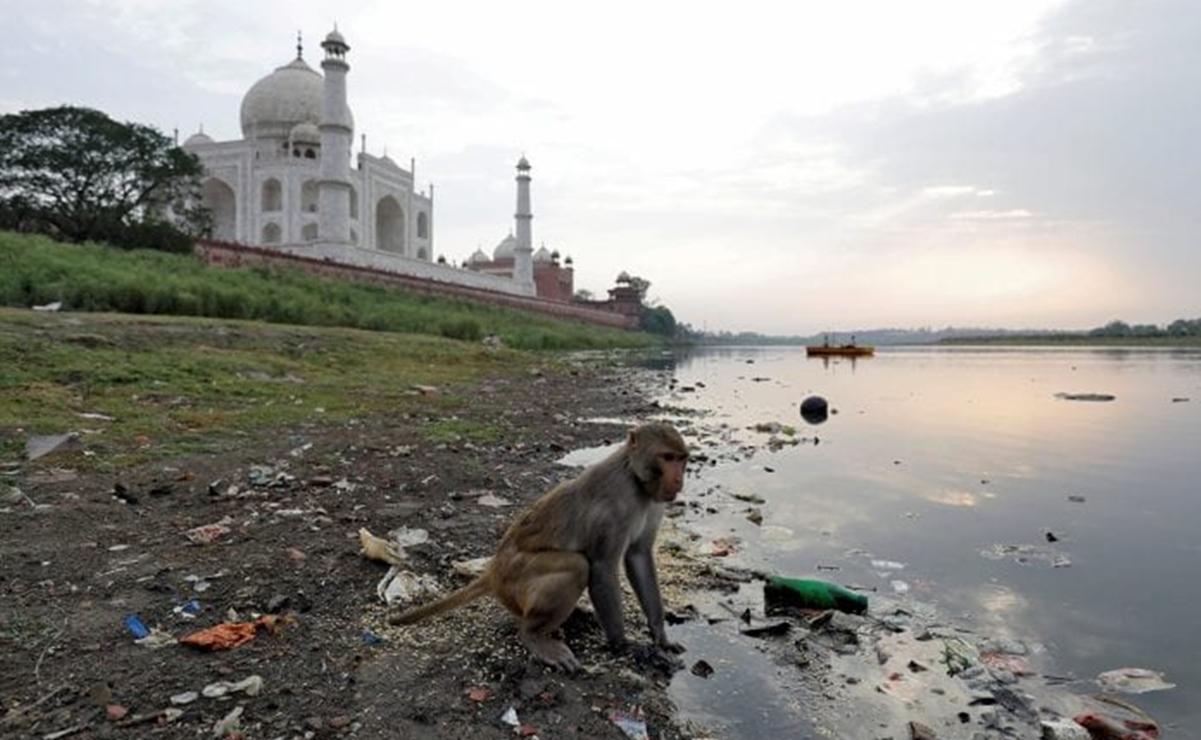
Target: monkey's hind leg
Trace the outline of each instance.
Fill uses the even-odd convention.
[[[517,591],[518,610],[514,610],[520,622],[520,637],[524,645],[538,658],[549,665],[566,672],[577,672],[582,666],[569,647],[561,639],[551,636],[571,615],[587,585],[588,575],[588,560],[582,555],[577,553],[548,552],[537,554],[537,564],[525,571],[525,582]]]

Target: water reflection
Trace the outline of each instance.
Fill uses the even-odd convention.
[[[708,411],[692,424],[689,440],[718,451],[719,465],[701,470],[697,495],[715,514],[690,522],[705,538],[732,534],[745,541],[738,557],[759,568],[787,574],[811,575],[819,565],[836,567],[841,582],[859,582],[891,595],[898,579],[910,588],[898,597],[968,621],[981,632],[1019,637],[1048,646],[1046,658],[1061,673],[1087,677],[1126,664],[1164,670],[1180,687],[1201,683],[1201,668],[1187,657],[1201,650],[1201,638],[1190,626],[1201,600],[1191,585],[1198,577],[1195,525],[1201,518],[1201,461],[1201,351],[1055,348],[889,348],[853,373],[843,364],[806,362],[803,349],[737,347],[675,356],[675,379],[695,392],[670,395],[669,404]],[[1201,726],[1201,712],[1179,691],[1147,696],[1142,705],[1162,722]],[[797,432],[821,442],[771,448],[756,426],[773,421],[797,426]],[[762,498],[763,527],[748,523],[729,491],[752,491]],[[804,426],[800,411],[803,400],[816,394],[828,400],[831,413],[820,427]],[[871,568],[873,558],[907,564],[903,579]],[[1101,393],[1115,396],[1107,403],[1066,400],[1056,393]]]

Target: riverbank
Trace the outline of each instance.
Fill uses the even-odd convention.
[[[1012,644],[988,650],[983,636],[877,597],[867,618],[830,613],[766,617],[754,583],[699,531],[724,511],[707,473],[728,460],[722,431],[665,397],[672,375],[621,367],[603,356],[575,362],[451,343],[376,345],[374,334],[151,320],[113,322],[99,315],[67,316],[5,326],[6,384],[26,399],[0,414],[0,584],[0,690],[5,734],[33,737],[185,737],[212,733],[222,723],[250,737],[501,737],[517,731],[543,738],[616,738],[643,729],[654,738],[732,737],[770,702],[787,700],[799,736],[903,737],[913,721],[944,737],[1002,737],[1006,726],[1038,732],[1023,707],[1048,717],[1058,694],[1036,697],[1049,681],[1033,655],[1025,677]],[[503,610],[484,600],[439,621],[407,628],[389,627],[378,589],[389,568],[360,554],[360,531],[406,533],[407,568],[448,588],[462,582],[455,564],[489,555],[514,512],[573,471],[557,462],[568,452],[618,441],[630,422],[663,415],[679,423],[696,455],[681,504],[673,507],[660,555],[672,630],[689,647],[681,673],[635,655],[611,657],[590,618],[569,621],[567,637],[589,669],[574,677],[548,670],[528,658]],[[768,656],[767,692],[712,723],[678,708],[669,681],[699,681],[716,688],[737,688],[737,665],[754,655]],[[223,652],[135,642],[136,622],[176,639],[221,623],[255,623],[248,642]],[[948,644],[962,646],[962,669],[948,677]],[[641,616],[627,593],[627,624],[641,638]],[[721,639],[733,646],[727,658],[714,649]]]

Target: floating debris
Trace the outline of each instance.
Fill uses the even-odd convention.
[[[1105,690],[1136,694],[1175,688],[1176,685],[1167,681],[1163,673],[1149,669],[1128,667],[1107,671],[1097,675],[1097,683]]]

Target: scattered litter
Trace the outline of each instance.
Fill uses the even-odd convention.
[[[1084,503],[1087,499],[1081,495],[1069,495],[1067,498],[1069,502],[1078,503]]]
[[[32,306],[32,310],[42,312],[56,312],[60,311],[63,305],[63,301],[55,301],[50,303]]]
[[[869,605],[867,597],[836,584],[820,580],[771,576],[764,585],[765,609],[768,614],[786,612],[790,609],[833,610],[857,614],[865,613]]]
[[[700,546],[698,550],[699,554],[716,557],[725,557],[738,552],[741,548],[742,543],[740,538],[732,536],[730,537],[722,537],[715,539]]]
[[[900,562],[887,560],[872,560],[871,563],[872,568],[879,570],[899,570],[905,568],[905,564]]]
[[[251,465],[248,471],[247,477],[251,485],[263,487],[281,487],[289,485],[296,480],[294,476],[282,470],[278,470],[269,466],[259,465]]]
[[[477,503],[482,506],[493,508],[500,508],[512,505],[511,502],[506,499],[497,496],[491,493],[487,493],[477,499]]]
[[[786,634],[790,631],[792,626],[790,622],[784,621],[780,621],[761,626],[748,628],[741,630],[741,634],[751,637],[761,637],[778,636]]]
[[[260,627],[273,632],[282,624],[290,622],[292,618],[273,615],[265,615],[251,622],[224,622],[179,639],[180,644],[212,651],[232,649],[252,640]]]
[[[137,645],[151,649],[158,649],[178,644],[178,640],[171,634],[163,630],[156,626],[150,630],[146,636],[134,641]]]
[[[200,693],[207,698],[216,698],[235,693],[244,693],[249,696],[257,696],[263,688],[263,679],[257,675],[251,675],[242,680],[234,682],[228,681],[220,681],[206,685]]]
[[[693,675],[706,679],[712,676],[715,671],[711,664],[702,659],[695,662],[690,670]]]
[[[649,740],[649,736],[646,724],[640,713],[634,714],[622,712],[614,712],[609,715],[609,720],[615,725],[631,740]]]
[[[390,539],[396,543],[401,549],[418,545],[423,544],[429,541],[429,533],[426,529],[402,527],[389,532]]]
[[[115,421],[115,417],[99,413],[91,412],[81,412],[76,415],[89,420],[111,421]]]
[[[1098,713],[1086,713],[1074,717],[1074,721],[1089,731],[1090,737],[1101,740],[1154,740],[1159,737],[1159,726],[1152,721],[1125,719],[1120,721]]]
[[[384,539],[373,534],[366,528],[360,528],[359,533],[360,546],[362,556],[368,559],[377,560],[394,565],[398,565],[403,562],[404,557],[399,546],[395,543]]]
[[[1076,393],[1060,392],[1055,394],[1055,397],[1063,400],[1097,402],[1106,402],[1115,400],[1116,396],[1111,394],[1099,393]]]
[[[200,695],[194,691],[189,691],[171,696],[169,700],[173,705],[182,706],[197,701]]]
[[[980,552],[983,557],[993,560],[1011,559],[1016,563],[1023,565],[1036,565],[1041,563],[1054,568],[1061,568],[1070,567],[1072,563],[1070,557],[1065,553],[1047,545],[1031,544],[996,543],[991,548]]]
[[[468,691],[468,698],[472,701],[479,703],[481,703],[487,700],[491,697],[491,691],[485,687],[474,687]]]
[[[368,629],[364,629],[361,635],[361,639],[364,645],[375,646],[383,644],[387,641],[386,638],[380,636]]]
[[[149,635],[149,629],[143,624],[138,616],[131,614],[124,618],[123,623],[127,630],[133,635],[135,639],[142,639]]]
[[[37,435],[29,437],[26,444],[26,456],[28,460],[35,460],[55,452],[82,449],[82,444],[78,433],[73,432],[59,435]]]
[[[172,609],[174,614],[183,619],[194,619],[196,615],[200,613],[202,608],[198,600],[193,599],[185,603],[177,606]]]
[[[228,517],[226,519],[216,523],[199,526],[187,531],[185,534],[190,541],[196,544],[209,544],[214,542],[231,531],[227,525],[229,522]]]
[[[408,605],[425,599],[430,596],[438,596],[441,592],[441,588],[436,579],[427,574],[418,574],[408,570],[401,570],[394,565],[377,585],[377,595],[382,601],[390,606],[395,605]]]
[[[500,720],[505,724],[515,728],[520,725],[516,709],[513,707],[509,707],[501,716]]]
[[[905,581],[901,580],[891,580],[891,586],[895,594],[905,594],[909,592],[910,588],[909,584]]]
[[[213,736],[219,738],[227,736],[242,735],[240,728],[240,720],[245,707],[239,706],[232,710],[224,717],[215,724],[212,732]]]
[[[1098,675],[1097,682],[1102,688],[1108,691],[1115,691],[1131,694],[1137,694],[1175,688],[1176,685],[1167,681],[1163,673],[1143,668],[1131,668],[1127,667],[1107,671]]]
[[[1074,721],[1066,720],[1042,720],[1041,725],[1041,739],[1046,740],[1091,740],[1091,736],[1088,730]]]
[[[977,647],[963,638],[951,636],[943,639],[943,660],[946,665],[948,675],[955,676],[979,664],[980,657]]]

